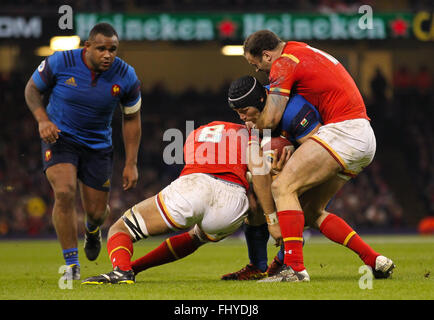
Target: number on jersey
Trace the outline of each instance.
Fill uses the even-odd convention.
[[[320,54],[329,60],[334,64],[336,65],[340,62],[338,60],[329,54],[323,51],[316,48],[312,47],[308,45],[306,47],[310,49],[315,52]]]
[[[224,130],[225,125],[221,124],[222,125],[217,125],[203,128],[200,133],[198,138],[198,142],[206,142],[217,143],[221,141],[222,137],[222,133]]]

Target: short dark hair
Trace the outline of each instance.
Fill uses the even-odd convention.
[[[268,30],[259,30],[248,36],[244,42],[244,54],[248,53],[255,57],[261,57],[264,50],[274,50],[282,40],[274,33]]]
[[[233,81],[230,86],[228,94],[228,102],[230,107],[234,109],[248,107],[254,107],[262,111],[265,105],[266,101],[266,90],[262,84],[255,77],[251,76],[244,76]]]
[[[89,39],[93,39],[97,34],[101,34],[107,37],[110,37],[115,36],[118,38],[119,38],[117,33],[113,26],[108,23],[102,22],[103,23],[99,23],[94,26],[89,33]]]

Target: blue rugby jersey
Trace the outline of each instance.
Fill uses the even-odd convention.
[[[290,140],[293,144],[297,144],[296,140],[300,139],[308,134],[320,123],[322,123],[321,117],[317,109],[302,96],[298,94],[291,95],[277,129],[280,130],[280,134]],[[269,89],[269,85],[265,86],[267,92]]]
[[[85,48],[66,51],[58,51],[44,60],[35,71],[32,76],[33,80],[40,91],[45,92],[52,89],[46,110],[49,118],[61,131],[60,135],[65,138],[94,149],[102,149],[112,146],[112,131],[111,124],[114,111],[117,106],[121,105],[124,113],[132,113],[138,110],[141,102],[140,83],[133,68],[117,56],[112,65],[107,71],[97,74],[92,71],[86,64],[84,58]]]

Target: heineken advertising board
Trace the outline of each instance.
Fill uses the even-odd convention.
[[[145,14],[117,14],[75,13],[74,28],[77,34],[83,39],[87,38],[89,32],[93,25],[99,22],[109,22],[115,27],[122,40],[178,41],[243,40],[248,35],[258,30],[269,29],[273,31],[285,40],[359,40],[363,39],[374,40],[415,38],[424,41],[434,41],[434,19],[429,12],[414,13],[393,13],[373,14],[369,24],[366,23],[368,18],[362,14],[312,14],[290,13],[268,14],[257,13],[235,14],[212,13],[196,14],[177,13]]]

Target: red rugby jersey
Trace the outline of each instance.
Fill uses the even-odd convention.
[[[218,121],[214,121],[195,130],[189,135],[184,146],[184,157],[185,165],[180,175],[184,175],[194,173],[207,173],[222,179],[236,183],[241,185],[248,189],[249,185],[246,178],[247,166],[247,147],[250,141],[254,139],[244,125],[227,122]]]
[[[273,62],[269,76],[270,84],[270,94],[277,94],[289,96],[291,92],[296,93],[301,95],[318,109],[324,124],[339,122],[352,119],[360,118],[369,119],[363,99],[353,79],[341,64],[332,56],[318,49],[311,47],[305,43],[299,42],[291,41],[286,43],[281,56]]]

